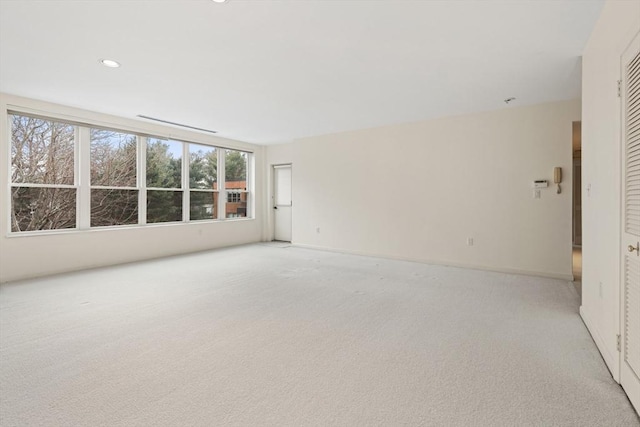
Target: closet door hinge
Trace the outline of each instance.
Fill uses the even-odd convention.
[[[617,337],[617,351],[620,352],[621,352],[621,335],[619,334],[615,337]]]
[[[617,83],[617,93],[618,97],[621,97],[621,80],[618,80]]]

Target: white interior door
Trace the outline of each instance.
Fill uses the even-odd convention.
[[[622,180],[623,184],[622,211],[621,302],[620,367],[620,382],[636,410],[640,413],[640,210],[640,33],[638,33],[629,47],[622,56],[621,96],[623,117],[622,142]]]
[[[288,165],[275,165],[273,171],[274,181],[274,240],[281,241],[291,242],[292,238],[292,168],[290,164]]]

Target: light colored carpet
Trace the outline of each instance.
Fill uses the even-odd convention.
[[[294,248],[258,244],[4,285],[0,286],[0,425],[4,426],[206,426],[231,425],[304,426],[437,425],[634,426],[640,423],[621,389],[612,379],[578,315],[577,295],[570,282],[378,259]]]

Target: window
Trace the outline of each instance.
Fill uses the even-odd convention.
[[[241,193],[237,192],[235,192],[227,191],[227,203],[240,203],[241,201]]]
[[[92,227],[137,224],[138,220],[138,196],[139,192],[137,184],[137,136],[110,130],[96,129],[90,129],[90,165],[91,187],[91,218],[90,223]]]
[[[75,149],[76,131],[75,126],[50,120],[18,115],[11,115],[11,232],[43,230],[70,229],[76,228],[76,216],[77,194],[75,166]]]
[[[217,185],[218,153],[217,149],[213,147],[195,144],[189,144],[189,177],[190,199],[190,220],[218,219],[218,189]]]
[[[248,153],[234,150],[225,150],[225,188],[227,195],[227,203],[225,209],[225,218],[247,217],[248,200],[247,195],[248,181],[247,179]]]
[[[147,201],[146,208],[147,223],[156,223],[178,221],[183,221],[182,163],[183,143],[178,141],[164,140],[159,138],[149,137],[147,141],[146,158],[146,185],[147,189],[146,196]]]
[[[210,220],[247,217],[250,194],[250,177],[251,153],[145,135],[40,117],[9,111],[11,129],[10,184],[11,233],[73,229],[84,230],[95,227],[130,226],[158,223]]]

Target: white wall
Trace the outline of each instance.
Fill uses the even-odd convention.
[[[621,120],[620,99],[617,95],[616,83],[621,77],[620,59],[625,48],[640,29],[640,1],[608,1],[605,5],[584,52],[583,58],[582,153],[583,253],[582,315],[615,379],[619,376],[619,359],[616,347],[616,336],[619,332],[620,246],[621,142]]]
[[[267,158],[274,162],[288,159],[293,162],[293,242],[299,245],[389,257],[565,278],[571,278],[571,208],[572,122],[580,119],[580,103],[576,100],[525,107],[511,107],[491,112],[295,140],[287,149],[268,147]],[[562,166],[565,176],[563,194],[557,195],[554,187],[542,190],[542,199],[533,199],[532,181],[536,179],[553,179],[554,166]],[[474,246],[467,246],[467,237],[474,238]]]
[[[8,281],[62,272],[203,250],[258,241],[262,240],[264,203],[263,198],[263,147],[217,137],[120,118],[7,95],[0,93],[0,282]],[[132,131],[137,131],[189,141],[253,151],[255,157],[256,219],[180,224],[148,225],[140,227],[129,227],[23,236],[9,235],[9,224],[10,198],[8,189],[9,137],[7,110],[8,106],[16,107],[44,115],[94,123]]]

